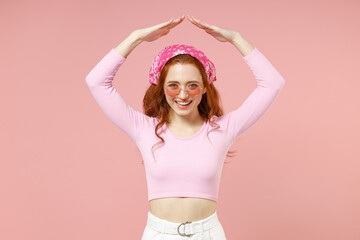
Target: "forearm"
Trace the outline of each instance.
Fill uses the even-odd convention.
[[[243,56],[245,56],[249,54],[254,48],[249,42],[244,39],[240,33],[237,33],[235,37],[231,43],[238,49]]]
[[[129,55],[134,48],[142,42],[137,36],[136,33],[132,32],[126,39],[121,42],[118,46],[114,48],[117,52],[125,58]]]

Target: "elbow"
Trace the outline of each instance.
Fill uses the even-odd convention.
[[[88,87],[92,86],[91,85],[91,81],[87,78],[85,78],[85,82]]]
[[[277,94],[281,91],[285,84],[285,80],[281,77],[282,78],[277,78],[275,82],[274,80],[270,88],[268,89],[272,89],[270,90],[277,93]]]
[[[279,83],[279,90],[280,90],[284,87],[285,83],[285,79],[282,77],[281,76]]]
[[[270,82],[269,83],[269,88],[270,88],[276,91],[280,91],[284,86],[285,84],[285,80],[283,76],[280,73],[276,72],[276,74],[272,75],[272,77],[266,81]]]
[[[285,84],[285,79],[281,76],[283,75],[278,74],[277,78],[276,79],[276,89],[280,91],[284,86]]]
[[[91,78],[90,78],[88,74],[85,79],[85,81],[87,85],[89,88],[95,85],[95,81]]]

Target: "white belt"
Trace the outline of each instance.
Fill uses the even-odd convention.
[[[153,219],[150,212],[147,221],[147,226],[148,226],[154,230],[155,230],[162,233],[173,234],[178,234],[182,236],[186,236],[190,237],[195,234],[212,228],[217,226],[220,223],[218,222],[216,210],[212,215],[202,220],[190,222],[189,221],[182,223],[170,223],[165,221],[167,220],[160,219],[160,221],[157,219]]]

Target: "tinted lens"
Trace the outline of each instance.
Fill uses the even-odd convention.
[[[200,94],[200,86],[197,84],[189,84],[187,87],[187,92],[190,94],[188,95],[195,96]]]
[[[176,85],[177,86],[173,85],[169,85],[167,86],[166,87],[166,91],[169,96],[173,97],[179,94],[180,90],[180,88]]]
[[[179,94],[180,94],[181,88],[176,84],[171,84],[166,86],[166,91],[168,95],[173,97]],[[186,86],[186,90],[190,96],[195,96],[200,94],[200,86],[197,84],[190,84]]]

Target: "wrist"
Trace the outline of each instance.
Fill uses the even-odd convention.
[[[137,36],[136,34],[131,33],[128,37],[121,42],[115,49],[117,52],[125,58],[127,58],[127,57],[137,45],[141,43],[141,41]]]
[[[142,41],[138,34],[136,30],[132,32],[131,33],[128,37],[128,39],[131,44],[136,46],[142,42]]]
[[[238,33],[234,38],[232,42],[232,43],[240,52],[243,56],[244,57],[250,53],[254,48],[251,44]]]
[[[240,33],[239,32],[235,32],[234,35],[234,36],[231,41],[232,44],[237,44],[244,39]]]

